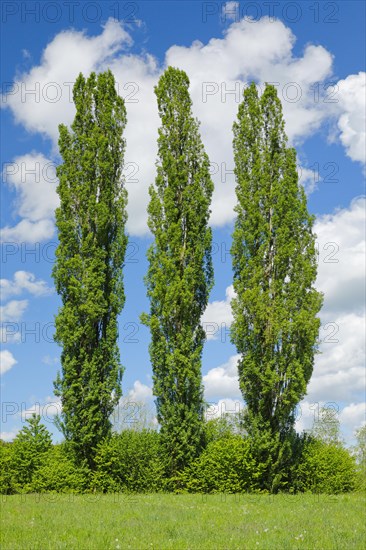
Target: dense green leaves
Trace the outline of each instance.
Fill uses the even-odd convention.
[[[66,444],[50,445],[50,437],[43,425],[41,433],[28,435],[25,439],[21,437],[12,443],[0,442],[0,494],[27,493],[87,493],[94,492],[125,493],[173,491],[177,492],[226,493],[263,492],[262,481],[266,466],[258,460],[257,448],[250,437],[238,433],[235,425],[220,420],[208,422],[205,426],[209,441],[205,449],[183,470],[170,477],[166,473],[159,432],[148,430],[137,431],[129,429],[113,435],[99,444],[95,459],[96,468],[92,471],[70,456]],[[362,487],[359,483],[359,475],[354,458],[343,446],[324,442],[305,435],[296,437],[292,443],[293,451],[279,488],[283,492],[293,493],[310,491],[320,493],[332,493],[345,492]]]
[[[124,230],[126,219],[126,192],[121,178],[125,144],[123,133],[126,122],[125,102],[116,94],[114,76],[110,71],[96,76],[93,72],[87,80],[80,74],[75,84],[73,94],[76,111],[71,133],[64,125],[60,125],[59,147],[63,162],[58,168],[60,205],[55,212],[59,239],[53,276],[63,304],[56,318],[56,341],[62,345],[62,372],[55,382],[56,394],[61,396],[62,406],[61,427],[65,436],[78,456],[92,466],[96,446],[110,431],[110,416],[121,394],[120,386],[122,374],[117,343],[118,331],[117,318],[124,304],[122,269],[127,241]]]
[[[45,457],[50,450],[52,443],[51,436],[47,429],[41,422],[41,417],[36,414],[32,414],[32,416],[26,420],[26,423],[22,429],[17,435],[13,443],[9,444],[2,443],[0,447],[1,459],[1,490],[6,493],[21,492],[26,492],[31,488],[34,477],[43,464]]]
[[[161,490],[163,485],[163,468],[159,453],[159,435],[156,431],[148,430],[137,431],[131,430],[124,430],[119,434],[115,434],[110,438],[104,441],[98,448],[96,459],[97,468],[93,478],[93,485],[95,489],[101,492],[148,492]]]
[[[157,414],[161,429],[162,444],[165,450],[168,471],[173,475],[196,456],[203,443],[203,431],[202,427],[204,408],[201,375],[201,356],[205,336],[200,320],[207,305],[209,293],[213,283],[213,273],[211,257],[211,232],[208,223],[213,185],[209,172],[209,160],[204,151],[198,129],[198,123],[192,114],[191,100],[188,92],[189,82],[187,75],[182,71],[169,67],[160,79],[155,90],[161,122],[159,131],[157,173],[155,186],[150,186],[149,225],[154,237],[154,242],[148,252],[149,267],[146,279],[147,290],[150,301],[150,315],[142,315],[142,320],[150,327],[151,335],[150,353],[154,376],[154,393],[157,397]]]
[[[86,466],[81,466],[73,460],[64,443],[53,446],[44,456],[41,465],[34,475],[32,480],[31,491],[39,493],[81,493],[89,491],[90,483],[90,471]]]
[[[258,485],[257,480],[260,476],[260,471],[257,470],[257,466],[251,452],[249,439],[236,435],[231,434],[211,442],[203,452],[200,457],[193,462],[180,476],[181,491],[209,493],[236,493],[247,492],[257,488]]]
[[[246,426],[248,432],[258,444],[258,459],[266,465],[263,485],[270,490],[279,481],[277,475],[283,468],[283,458],[288,452],[286,440],[292,431],[295,407],[304,395],[312,373],[320,321],[316,316],[321,306],[322,297],[313,287],[316,276],[315,238],[312,232],[313,217],[308,214],[304,189],[298,182],[295,150],[287,147],[281,103],[273,86],[267,85],[260,99],[253,83],[244,93],[244,98],[239,108],[237,120],[234,124],[234,150],[237,200],[235,225],[232,248],[235,298],[232,303],[234,322],[232,328],[232,339],[241,355],[238,366],[240,387],[247,405]]]
[[[298,491],[308,491],[333,494],[350,491],[354,490],[356,483],[356,474],[355,461],[348,451],[339,445],[332,443],[326,443],[316,439],[309,441],[305,447],[299,464],[297,470],[297,480],[296,482]]]

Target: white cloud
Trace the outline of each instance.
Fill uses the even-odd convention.
[[[13,300],[2,306],[0,306],[0,316],[2,322],[14,322],[19,321],[28,305],[28,300]]]
[[[332,56],[323,46],[307,45],[300,57],[293,56],[294,34],[280,21],[265,17],[254,23],[245,19],[233,23],[226,29],[222,38],[211,39],[206,44],[196,41],[189,47],[173,46],[166,52],[165,65],[171,64],[186,70],[190,79],[194,112],[202,122],[201,133],[213,167],[215,187],[211,220],[212,224],[219,226],[232,221],[234,217],[235,191],[231,139],[222,140],[222,136],[232,136],[232,123],[235,118],[243,87],[254,78],[261,84],[267,81],[276,83],[283,105],[287,131],[292,143],[313,134],[329,114],[328,104],[314,101],[313,84],[322,82],[331,75]],[[84,33],[72,30],[59,33],[45,48],[40,64],[19,78],[13,91],[5,97],[5,103],[13,112],[15,119],[31,131],[39,132],[50,137],[56,150],[59,122],[71,124],[74,114],[74,107],[70,98],[71,86],[80,70],[85,74],[110,68],[115,74],[119,92],[126,100],[128,123],[126,129],[127,148],[125,161],[129,166],[126,184],[129,193],[128,218],[127,228],[132,235],[143,235],[148,233],[146,207],[149,199],[148,188],[155,178],[156,141],[159,121],[153,88],[163,69],[150,54],[132,55],[124,51],[131,43],[131,38],[118,22],[109,19],[99,36],[89,37]],[[3,237],[9,240],[32,234],[32,238],[48,238],[54,231],[49,217],[34,222],[27,217],[27,226],[6,227]],[[52,97],[57,91],[61,92],[59,100],[53,101]],[[24,96],[24,91],[34,89],[37,93]],[[32,204],[32,197],[27,197],[26,202]],[[26,213],[28,208],[23,204],[22,210]],[[52,208],[57,200],[53,197]]]
[[[1,374],[3,374],[12,368],[17,362],[17,361],[9,350],[3,350],[1,351],[0,352],[0,365],[1,369],[0,370]]]
[[[16,121],[32,132],[38,132],[52,138],[55,145],[58,139],[58,123],[63,122],[68,124],[72,122],[73,111],[72,104],[72,86],[80,72],[87,74],[105,67],[118,52],[131,44],[131,37],[117,21],[109,19],[104,26],[101,34],[93,37],[88,37],[85,33],[73,30],[63,31],[57,34],[47,46],[43,52],[40,65],[34,67],[27,73],[22,74],[14,83],[13,89],[3,98],[3,105],[9,107],[15,115]]]
[[[365,401],[360,403],[352,403],[343,408],[343,409],[340,413],[340,420],[343,426],[353,431],[358,428],[365,424],[366,420],[366,405]]]
[[[221,136],[232,136],[232,124],[237,114],[238,104],[241,100],[243,87],[254,78],[261,85],[268,81],[275,84],[282,101],[287,131],[291,142],[296,142],[315,132],[328,115],[327,107],[323,104],[314,102],[312,86],[315,82],[321,82],[331,74],[332,56],[321,46],[307,45],[301,58],[296,58],[292,54],[295,37],[281,21],[263,18],[255,23],[244,19],[230,26],[222,39],[211,39],[206,45],[197,41],[189,47],[174,46],[169,49],[166,56],[166,63],[185,69],[190,78],[194,112],[201,121],[201,133],[211,162],[217,173],[213,175],[215,189],[213,198],[211,223],[218,226],[231,222],[234,218],[234,206],[236,202],[234,176],[230,173],[233,169],[232,139],[223,140]]]
[[[0,240],[4,243],[34,243],[43,241],[49,239],[54,235],[55,229],[53,221],[49,220],[41,220],[34,222],[32,222],[26,219],[22,219],[16,226],[12,227],[7,226],[1,229],[0,230]]]
[[[333,214],[321,216],[317,219],[314,230],[317,235],[317,240],[319,248],[319,259],[317,287],[325,294],[325,301],[322,316],[324,320],[335,321],[338,314],[351,313],[362,313],[365,308],[365,287],[364,278],[366,262],[365,225],[366,202],[364,198],[358,198],[351,203],[350,207],[337,211]]]
[[[319,418],[319,413],[323,407],[333,411],[334,419],[339,420],[340,426],[341,436],[348,446],[354,444],[354,432],[366,422],[366,402],[355,403],[351,402],[350,404],[345,406],[336,402],[332,401],[327,402],[323,400],[313,401],[306,399],[299,404],[297,419],[295,426],[297,431],[300,433],[304,430],[310,432],[314,426],[314,424]]]
[[[17,343],[21,341],[21,332],[17,329],[20,328],[16,325],[12,324],[8,324],[4,326],[0,326],[0,342],[3,344]],[[3,321],[2,318],[1,321]]]
[[[5,164],[3,172],[3,177],[6,184],[17,193],[16,210],[17,215],[23,218],[15,227],[7,227],[2,230],[2,240],[9,242],[19,241],[36,242],[52,236],[54,232],[53,222],[55,209],[60,201],[56,192],[57,180],[54,163],[41,154],[33,152],[32,153],[16,157],[13,162]]]
[[[314,171],[308,168],[302,166],[298,166],[299,183],[303,186],[307,195],[309,195],[314,192],[317,188],[317,184],[321,179]]]
[[[23,291],[27,291],[35,296],[42,296],[49,295],[52,291],[44,280],[37,280],[34,274],[24,271],[18,271],[14,273],[13,280],[3,279],[0,280],[1,297],[4,300],[12,296],[21,294]]]
[[[238,372],[237,365],[240,355],[234,355],[229,358],[227,362],[217,367],[210,369],[207,374],[203,376],[204,392],[206,399],[215,397],[226,398],[240,398],[241,396],[238,379]]]
[[[134,383],[133,388],[129,390],[128,394],[128,398],[130,402],[143,402],[148,400],[152,398],[153,394],[152,393],[152,388],[142,383],[138,380],[137,379]]]
[[[317,287],[324,292],[324,305],[320,314],[322,325],[320,332],[321,343],[320,348],[321,354],[316,356],[313,375],[308,388],[308,398],[316,401],[320,400],[342,402],[362,397],[365,386],[365,285],[364,279],[365,269],[365,198],[360,198],[353,201],[349,208],[338,210],[334,214],[322,216],[316,221],[315,228],[320,251],[317,283]]]
[[[205,417],[207,421],[217,418],[221,418],[227,414],[237,414],[244,409],[244,404],[241,398],[233,399],[228,398],[224,399],[221,399],[216,402],[210,402],[210,406],[206,409]]]
[[[356,75],[350,75],[337,83],[338,89],[337,98],[339,98],[339,108],[342,113],[338,121],[338,127],[340,131],[340,139],[346,150],[347,155],[353,160],[365,163],[366,159],[366,128],[365,123],[366,109],[365,105],[366,89],[366,72],[360,72]]]
[[[222,329],[226,329],[231,326],[233,319],[231,308],[231,301],[235,295],[233,285],[226,288],[226,298],[222,301],[214,301],[209,303],[202,317],[201,321],[206,334],[207,341],[217,339]]]
[[[3,431],[1,432],[0,433],[0,439],[4,441],[9,442],[13,440],[16,436],[18,432],[16,431]]]
[[[20,156],[14,158],[13,162],[6,164],[3,171],[4,180],[9,186],[17,191],[17,206],[18,214],[32,222],[38,221],[45,218],[52,218],[56,207],[58,206],[58,198],[56,192],[57,181],[55,164],[41,153],[32,152],[32,153]]]

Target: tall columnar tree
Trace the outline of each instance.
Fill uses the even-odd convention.
[[[316,260],[315,237],[312,231],[313,217],[308,213],[305,193],[298,181],[295,150],[287,146],[281,103],[273,86],[267,84],[260,98],[253,82],[245,91],[233,129],[237,203],[236,210],[237,215],[233,237],[232,251],[235,298],[232,303],[233,315],[232,339],[241,355],[238,365],[240,387],[247,405],[246,428],[256,447],[263,470],[263,486],[274,490],[280,481],[285,462],[290,453],[289,442],[293,432],[296,405],[304,397],[312,372],[320,322],[317,316],[322,304],[322,295],[313,288],[316,277]]]
[[[110,416],[120,396],[122,371],[117,343],[118,333],[117,317],[124,305],[122,270],[127,242],[125,231],[127,197],[122,178],[125,144],[123,133],[126,123],[126,112],[123,99],[117,96],[113,74],[109,71],[96,76],[93,72],[87,80],[81,73],[75,83],[73,92],[76,114],[70,132],[64,124],[59,126],[59,147],[63,162],[58,168],[60,205],[55,212],[59,241],[53,273],[57,291],[63,300],[56,319],[56,341],[62,345],[61,363],[62,371],[55,383],[55,394],[61,396],[62,412],[60,423],[63,433],[78,456],[93,467],[94,450],[99,441],[108,435],[111,429]]]
[[[150,314],[142,316],[142,321],[150,327],[151,335],[150,353],[153,369],[154,393],[157,397],[157,415],[161,428],[161,439],[167,462],[167,474],[173,476],[197,455],[203,443],[204,406],[201,375],[201,357],[205,335],[200,320],[207,305],[209,293],[213,283],[213,272],[211,254],[212,234],[208,224],[213,186],[209,171],[209,160],[201,141],[198,121],[192,116],[192,104],[189,93],[189,80],[184,71],[169,67],[161,77],[155,89],[161,121],[158,140],[158,159],[155,186],[150,186],[149,225],[155,240],[148,252],[149,269],[146,278],[147,292],[150,299]]]

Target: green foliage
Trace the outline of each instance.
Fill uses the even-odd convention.
[[[44,455],[41,466],[35,473],[32,479],[31,492],[42,493],[81,493],[88,492],[90,484],[90,472],[87,468],[78,466],[68,453],[65,445],[60,444],[54,446]]]
[[[250,450],[250,440],[239,435],[232,435],[224,434],[221,438],[211,441],[198,459],[197,459],[180,475],[180,485],[182,489],[191,492],[215,493],[219,492],[230,493],[237,493],[249,491],[255,489],[257,485],[257,480],[260,475]]]
[[[148,252],[149,269],[145,279],[150,303],[150,315],[143,314],[140,320],[150,327],[151,337],[150,354],[153,371],[154,393],[157,397],[157,416],[161,429],[161,439],[168,475],[173,476],[195,457],[203,445],[203,429],[204,407],[201,373],[201,358],[205,335],[201,322],[201,317],[207,305],[209,292],[213,284],[213,272],[211,254],[212,234],[208,224],[213,186],[209,170],[209,160],[204,150],[199,133],[197,120],[192,116],[192,103],[188,91],[189,79],[183,71],[169,67],[161,77],[155,89],[161,123],[159,131],[157,173],[155,185],[150,187],[150,196],[148,224],[155,240]]]
[[[299,464],[297,468],[297,478],[296,482],[298,490],[322,493],[335,494],[354,490],[356,482],[356,471],[355,460],[346,449],[337,444],[324,442],[316,439],[311,438],[306,444]]]
[[[237,205],[235,209],[237,214],[233,236],[232,253],[235,297],[232,303],[234,320],[231,331],[232,340],[241,356],[238,366],[240,387],[247,405],[245,426],[256,450],[258,462],[264,465],[263,488],[273,491],[280,481],[291,446],[290,442],[293,437],[294,411],[297,404],[304,397],[312,372],[320,321],[316,316],[322,304],[322,296],[313,287],[316,277],[316,260],[315,237],[312,232],[313,218],[308,212],[304,190],[298,182],[295,150],[287,147],[281,103],[273,85],[267,85],[263,94],[259,99],[256,87],[254,83],[244,91],[244,98],[239,107],[238,117],[233,127]]]
[[[118,434],[113,434],[111,438],[107,439],[99,446],[96,458],[96,470],[93,480],[93,487],[97,490],[103,492],[152,492],[159,491],[162,486],[162,466],[159,455],[159,435],[156,431],[144,430],[140,431],[126,430]]]
[[[243,425],[243,416],[242,412],[233,414],[229,413],[220,416],[220,417],[207,420],[204,425],[205,429],[205,440],[207,444],[218,439],[221,439],[225,437],[229,437],[236,434],[239,434],[243,436],[246,435]]]
[[[59,149],[64,162],[58,167],[60,206],[55,210],[59,239],[53,275],[57,291],[63,300],[56,319],[56,341],[62,345],[61,363],[62,369],[55,382],[55,394],[61,396],[62,406],[60,426],[67,441],[71,442],[77,456],[92,468],[96,446],[111,432],[110,416],[121,395],[122,370],[119,357],[117,318],[125,303],[122,272],[127,240],[125,230],[127,197],[122,178],[122,173],[125,145],[123,134],[126,122],[126,112],[123,99],[116,94],[114,76],[109,70],[96,76],[93,72],[87,80],[80,74],[76,81],[73,92],[76,114],[70,132],[64,125],[60,125]]]
[[[219,439],[233,436],[234,430],[232,423],[227,416],[219,416],[221,417],[208,420],[205,424],[205,438],[206,444],[208,444]]]
[[[41,416],[32,413],[32,416],[26,420],[26,424],[17,435],[13,443],[8,446],[2,446],[2,453],[4,453],[5,465],[5,478],[3,483],[8,486],[7,492],[27,492],[31,490],[33,479],[37,472],[41,467],[45,457],[51,448],[52,444],[51,436],[46,427],[41,422]]]
[[[149,493],[165,491],[180,493],[238,493],[263,491],[263,476],[268,467],[267,463],[258,461],[258,447],[254,446],[250,437],[235,433],[237,427],[228,419],[224,417],[206,422],[205,431],[208,444],[201,454],[182,471],[173,476],[167,476],[162,458],[159,432],[151,430],[125,430],[118,434],[114,434],[99,445],[95,459],[96,469],[92,471],[82,464],[78,463],[66,443],[50,446],[47,432],[29,433],[26,440],[0,444],[0,492],[4,494],[25,493],[85,493],[92,492],[133,493]],[[363,488],[355,459],[339,444],[327,443],[306,434],[298,435],[290,442],[292,446],[286,463],[286,471],[277,483],[276,492],[291,493],[309,492],[334,494]]]
[[[12,494],[16,491],[13,483],[12,466],[12,450],[13,444],[0,440],[0,494]]]

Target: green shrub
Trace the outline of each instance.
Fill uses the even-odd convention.
[[[12,443],[5,442],[0,439],[0,494],[13,494],[15,491],[13,478],[12,473]]]
[[[356,478],[356,469],[355,460],[345,448],[338,444],[328,444],[322,441],[315,439],[310,439],[305,446],[299,463],[297,469],[297,478],[296,483],[298,490],[332,494],[351,491],[355,488]]]
[[[88,491],[90,480],[90,472],[87,468],[78,466],[67,453],[66,448],[64,444],[59,444],[52,447],[43,458],[42,464],[38,470],[34,473],[31,485],[32,492],[43,493],[48,492],[67,493],[83,493]]]
[[[198,459],[182,473],[180,477],[182,490],[192,492],[215,493],[219,492],[232,493],[245,492],[255,489],[256,466],[251,454],[250,445],[249,440],[239,435],[231,435],[226,434],[224,437],[211,441]]]
[[[242,432],[239,415],[226,414],[217,418],[211,419],[205,422],[205,435],[206,443],[208,444],[219,439],[230,437],[236,434],[240,434],[243,435]]]
[[[33,414],[30,418],[26,420],[26,424],[17,435],[12,444],[11,459],[10,465],[11,471],[12,485],[15,492],[30,492],[32,489],[32,480],[34,475],[42,465],[45,456],[51,448],[52,444],[51,436],[46,427],[40,423],[40,415]]]
[[[100,445],[96,457],[97,468],[93,478],[93,486],[96,490],[104,492],[153,492],[161,490],[162,484],[163,467],[159,455],[159,435],[156,431],[144,430],[140,431],[126,430],[119,434],[115,434]]]

